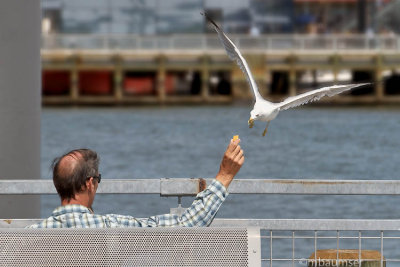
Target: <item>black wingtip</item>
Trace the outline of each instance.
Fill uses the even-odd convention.
[[[211,23],[218,29],[220,29],[219,27],[211,18],[206,12],[200,12],[201,16],[202,15]]]

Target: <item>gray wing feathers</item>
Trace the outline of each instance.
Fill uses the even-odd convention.
[[[339,85],[336,85],[315,90],[302,94],[288,98],[282,102],[277,104],[280,110],[287,110],[287,109],[303,105],[312,102],[320,100],[322,97],[326,96],[330,97],[341,93],[348,90],[361,86],[369,84],[370,83],[363,83],[359,84]]]
[[[203,14],[206,18],[214,27],[222,44],[231,60],[237,63],[237,64],[245,75],[247,80],[249,83],[253,91],[254,95],[256,99],[260,98],[262,99],[261,95],[260,95],[256,84],[253,78],[250,70],[245,59],[243,57],[240,52],[234,44],[225,34],[211,18],[206,15],[208,14]]]

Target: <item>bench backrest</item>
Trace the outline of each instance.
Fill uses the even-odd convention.
[[[14,229],[0,229],[0,266],[18,266],[134,266],[261,266],[260,237],[260,231],[256,228],[128,228],[106,229]]]

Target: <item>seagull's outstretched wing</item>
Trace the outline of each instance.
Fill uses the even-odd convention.
[[[338,85],[330,86],[315,90],[295,96],[287,98],[287,99],[280,103],[277,103],[277,106],[282,110],[286,110],[290,108],[296,107],[301,105],[320,100],[323,96],[328,96],[330,97],[351,89],[370,84],[368,83],[359,83],[361,84]]]
[[[250,70],[246,61],[243,57],[238,49],[234,44],[219,27],[206,13],[202,13],[206,18],[214,27],[222,44],[224,47],[229,57],[232,61],[236,61],[236,62],[240,68],[244,73],[253,91],[254,95],[256,99],[263,99],[258,90],[258,88],[254,80]]]

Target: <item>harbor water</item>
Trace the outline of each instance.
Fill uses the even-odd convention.
[[[216,175],[222,155],[231,137],[238,134],[247,160],[236,178],[324,179],[398,179],[400,167],[400,109],[392,107],[304,107],[282,112],[270,124],[267,136],[261,137],[265,124],[258,121],[252,130],[247,125],[250,109],[247,105],[231,106],[202,106],[105,108],[44,108],[42,114],[42,178],[51,179],[51,166],[52,159],[74,148],[90,148],[96,150],[101,157],[100,172],[105,179],[123,179],[201,177],[210,178]],[[299,196],[277,195],[230,195],[218,213],[217,218],[336,218],[397,219],[400,215],[400,196],[334,196],[312,195]],[[143,217],[170,212],[168,208],[177,206],[177,198],[162,198],[156,195],[97,195],[93,209],[99,213],[116,213]],[[41,217],[47,217],[60,202],[57,196],[42,196]],[[190,205],[192,198],[183,198],[184,207]]]

